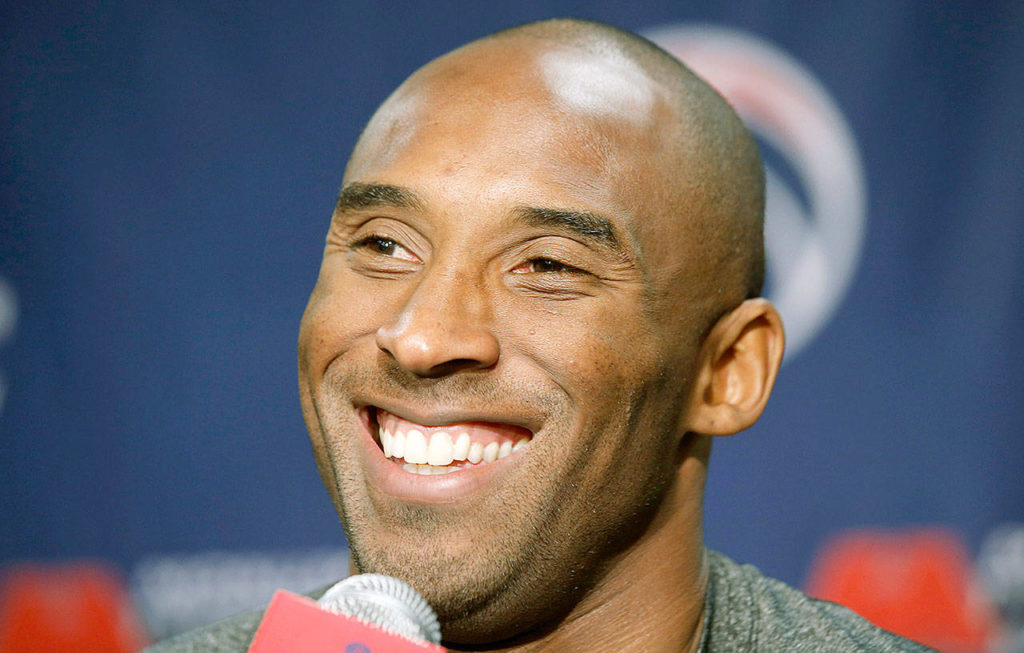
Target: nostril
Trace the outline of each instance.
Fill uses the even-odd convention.
[[[493,368],[494,363],[486,364],[479,360],[465,358],[452,360],[436,365],[428,372],[421,376],[432,377],[437,377],[449,375],[464,371],[481,370]]]
[[[499,355],[499,343],[489,328],[465,323],[455,324],[434,322],[423,324],[409,321],[400,328],[382,328],[377,331],[376,340],[378,348],[389,355],[402,367],[412,373],[422,377],[439,377],[464,371],[492,368],[497,362]]]

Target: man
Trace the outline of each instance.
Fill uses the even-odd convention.
[[[783,327],[773,306],[759,297],[763,276],[763,172],[755,144],[735,114],[717,94],[673,58],[638,37],[592,22],[560,20],[527,25],[471,43],[423,67],[393,93],[372,118],[350,157],[327,239],[320,275],[302,321],[299,340],[300,397],[321,476],[338,510],[351,546],[353,571],[391,574],[415,586],[440,615],[445,645],[453,650],[566,651],[924,650],[871,626],[838,606],[814,601],[702,547],[702,495],[712,439],[744,430],[758,419],[770,393],[783,353]],[[170,650],[244,650],[259,617],[249,615],[167,644]]]

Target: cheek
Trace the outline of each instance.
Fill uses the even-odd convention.
[[[372,338],[386,317],[388,303],[383,295],[343,270],[332,270],[326,260],[302,318],[298,345],[300,372],[302,376],[320,377],[328,364],[335,358],[351,349],[357,340],[368,337]]]
[[[674,369],[679,360],[667,355],[664,335],[644,319],[639,309],[630,311],[624,302],[621,310],[596,312],[578,320],[545,320],[549,327],[532,337],[530,355],[563,390],[572,403],[581,446],[586,449],[590,463],[643,466],[652,460],[666,457],[678,435],[678,415],[688,388],[682,370]]]
[[[579,401],[595,394],[618,394],[641,382],[652,374],[657,363],[650,331],[638,316],[639,312],[596,310],[573,315],[543,316],[533,321],[538,326],[531,329],[526,344],[535,360]]]

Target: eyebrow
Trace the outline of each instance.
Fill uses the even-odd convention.
[[[352,210],[380,207],[408,208],[415,209],[422,208],[423,202],[415,193],[408,189],[394,185],[371,183],[353,182],[344,186],[338,194],[334,212],[339,213]]]
[[[612,222],[607,218],[595,213],[547,208],[520,206],[513,211],[514,215],[532,226],[555,227],[572,232],[588,240],[596,241],[614,250],[621,250],[621,245]]]
[[[617,251],[622,247],[611,220],[601,215],[591,212],[527,206],[519,206],[512,210],[512,215],[531,226],[560,228],[576,234],[585,239],[595,241]],[[353,182],[342,187],[336,202],[335,213],[342,213],[346,211],[378,207],[424,209],[424,202],[412,190],[399,186],[375,183]]]

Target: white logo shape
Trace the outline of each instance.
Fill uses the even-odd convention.
[[[810,342],[833,315],[853,278],[860,256],[864,236],[865,182],[858,150],[847,121],[822,85],[801,64],[760,37],[723,27],[680,25],[647,30],[644,35],[687,64],[724,96],[763,144],[770,146],[786,160],[801,183],[806,204],[777,171],[766,165],[766,213],[765,234],[769,296],[782,315],[786,326],[788,360]]]
[[[18,318],[18,307],[17,296],[13,288],[4,278],[0,276],[0,345],[4,344],[13,337]],[[4,372],[0,368],[0,413],[2,411],[7,392],[8,386]]]

